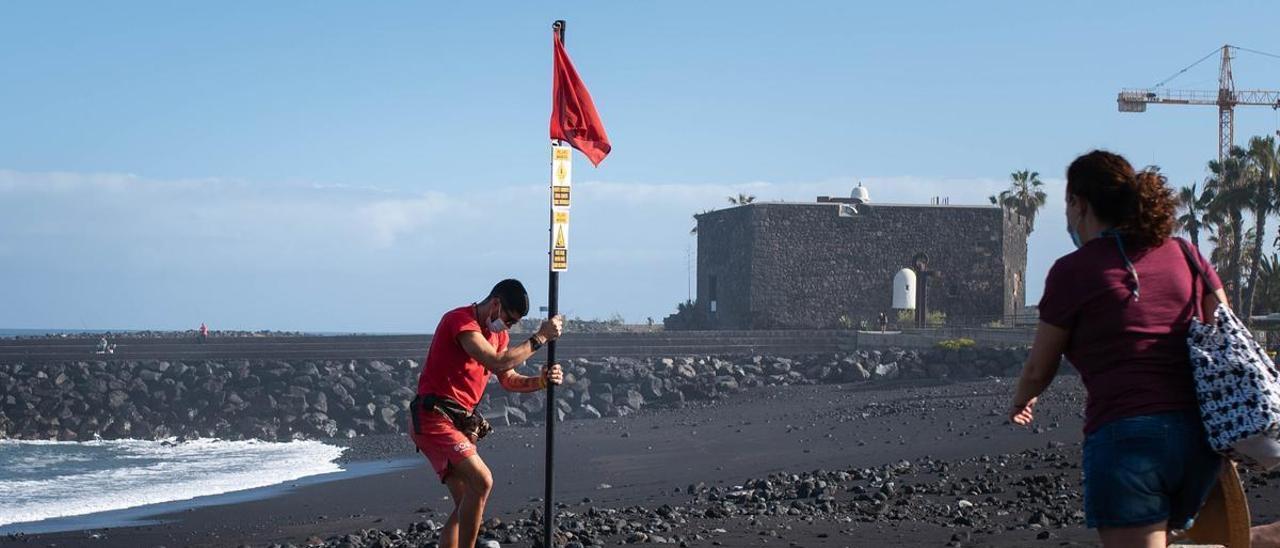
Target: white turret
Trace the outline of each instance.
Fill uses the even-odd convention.
[[[870,203],[869,191],[859,182],[858,186],[851,192],[851,199],[856,203]]]
[[[892,307],[895,309],[901,309],[912,310],[916,308],[916,285],[917,277],[915,272],[908,268],[904,268],[896,273],[893,282],[893,302]]]

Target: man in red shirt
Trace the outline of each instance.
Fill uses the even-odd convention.
[[[534,336],[510,348],[508,330],[529,312],[527,291],[518,280],[508,279],[497,283],[483,301],[451,310],[444,315],[435,331],[418,384],[417,396],[411,409],[411,435],[416,446],[427,458],[451,495],[456,507],[441,531],[440,548],[471,548],[475,543],[493,481],[490,471],[477,453],[475,444],[487,431],[487,424],[473,412],[491,376],[495,374],[504,389],[514,392],[533,392],[562,382],[563,375],[559,364],[544,367],[540,376],[528,377],[513,371],[546,343],[561,336],[563,319],[559,316],[545,320]]]

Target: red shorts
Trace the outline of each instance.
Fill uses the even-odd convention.
[[[410,420],[409,431],[416,447],[429,461],[442,483],[451,470],[451,466],[478,453],[475,445],[461,432],[456,428],[450,419],[438,411],[430,410],[421,410],[419,416],[419,431],[414,432],[412,420]]]

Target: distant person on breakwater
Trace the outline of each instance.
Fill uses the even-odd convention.
[[[199,343],[205,343],[208,338],[208,329],[205,323],[201,322],[199,329]]]
[[[524,286],[518,280],[508,279],[497,283],[483,301],[451,310],[444,315],[435,331],[418,384],[417,395],[411,406],[411,436],[417,448],[430,462],[435,472],[447,487],[455,505],[440,534],[440,548],[470,548],[475,545],[493,480],[490,470],[478,454],[475,443],[491,430],[486,420],[474,412],[491,375],[496,375],[503,388],[513,392],[534,392],[562,382],[563,374],[558,363],[543,369],[540,376],[527,377],[513,371],[546,343],[560,337],[564,318],[556,316],[544,321],[532,337],[510,348],[508,329],[518,323],[529,311],[529,300]]]
[[[1029,425],[1038,396],[1051,384],[1064,354],[1079,372],[1087,392],[1083,452],[1084,502],[1086,525],[1097,530],[1105,547],[1165,547],[1169,531],[1189,528],[1216,481],[1221,465],[1219,456],[1211,450],[1199,416],[1186,338],[1193,313],[1193,277],[1188,255],[1193,256],[1205,273],[1204,311],[1227,301],[1216,272],[1192,245],[1173,238],[1175,203],[1164,177],[1154,170],[1136,171],[1121,155],[1096,150],[1074,160],[1067,170],[1067,227],[1077,250],[1057,260],[1047,275],[1036,336],[1013,397],[1009,418],[1018,425]]]
[[[96,354],[113,354],[117,345],[109,343],[109,342],[106,336],[102,336],[95,351]]]

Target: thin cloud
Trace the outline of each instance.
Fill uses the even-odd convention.
[[[196,311],[219,324],[283,329],[423,331],[422,311],[448,310],[461,292],[479,292],[488,281],[513,276],[533,281],[545,275],[547,200],[545,184],[479,188],[416,194],[365,185],[278,184],[216,178],[164,180],[130,174],[0,172],[0,254],[11,268],[0,270],[0,284],[27,290],[0,311],[0,326],[71,326],[81,314],[101,325],[145,327],[185,326]],[[666,316],[686,295],[694,238],[688,234],[694,212],[730,206],[725,198],[746,192],[761,201],[811,202],[819,195],[847,196],[860,181],[879,203],[927,203],[932,197],[949,197],[952,204],[983,204],[1008,183],[990,179],[936,179],[902,176],[787,182],[764,181],[685,183],[584,181],[575,185],[571,238],[574,249],[562,296],[567,307],[586,317],[607,317],[617,312],[635,321]],[[1048,180],[1051,198],[1032,237],[1028,293],[1034,300],[1050,263],[1068,249],[1062,226],[1061,181]],[[543,298],[533,283],[534,301]]]
[[[466,208],[441,193],[431,193],[417,198],[385,199],[360,207],[356,213],[362,224],[372,230],[373,243],[384,248],[393,246],[399,237],[419,232],[430,226],[434,221],[441,220],[446,212],[455,212],[455,219],[466,215]]]

